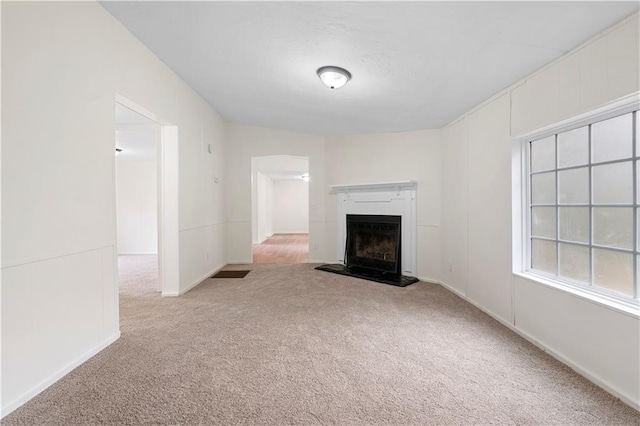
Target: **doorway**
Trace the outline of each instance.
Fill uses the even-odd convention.
[[[281,155],[252,157],[252,263],[307,263],[309,258],[309,157]]]
[[[120,294],[137,294],[161,291],[159,278],[158,255],[158,151],[161,126],[152,120],[121,104],[116,104],[116,188],[118,271]]]
[[[115,248],[115,267],[118,278],[118,293],[123,294],[137,294],[162,292],[162,296],[176,296],[180,295],[179,282],[178,166],[178,128],[146,109],[120,95],[116,95],[115,112],[116,131],[115,136],[114,184]]]

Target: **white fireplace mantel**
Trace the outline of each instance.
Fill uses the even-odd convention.
[[[377,215],[392,215],[401,216],[401,258],[403,275],[417,276],[417,256],[416,252],[417,240],[416,192],[417,182],[412,180],[404,181],[359,184],[331,185],[331,190],[337,192],[337,258],[339,262],[344,263],[344,256],[346,240],[346,214],[353,214],[364,215],[368,214]]]
[[[377,183],[354,184],[338,185],[331,185],[330,187],[333,191],[340,192],[376,191],[396,191],[408,189],[416,190],[417,182],[412,180],[406,181],[387,182]]]

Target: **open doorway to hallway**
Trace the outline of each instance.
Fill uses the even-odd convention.
[[[252,255],[253,263],[305,263],[309,261],[309,159],[305,157],[282,155],[252,157],[252,240],[253,244]]]
[[[118,256],[118,277],[120,294],[136,294],[160,291],[158,252],[158,192],[158,154],[161,126],[152,120],[125,106],[117,103],[116,108],[116,165],[115,169],[116,181],[117,238]]]

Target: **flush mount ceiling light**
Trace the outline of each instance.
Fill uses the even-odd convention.
[[[334,66],[325,66],[318,69],[317,73],[323,84],[327,87],[331,89],[336,89],[341,87],[345,85],[347,81],[351,79],[351,74],[346,70],[342,68]]]

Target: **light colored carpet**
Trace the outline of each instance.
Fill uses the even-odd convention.
[[[139,295],[147,293],[160,293],[158,278],[158,258],[155,253],[150,255],[118,255],[118,282],[120,295]]]
[[[332,425],[487,424],[640,424],[640,414],[570,370],[442,287],[421,282],[404,289],[315,270],[311,264],[289,265],[250,265],[251,273],[243,279],[210,279],[181,298],[163,298],[151,293],[121,296],[122,338],[6,418],[4,424],[271,424]],[[229,269],[247,269],[246,265]]]

